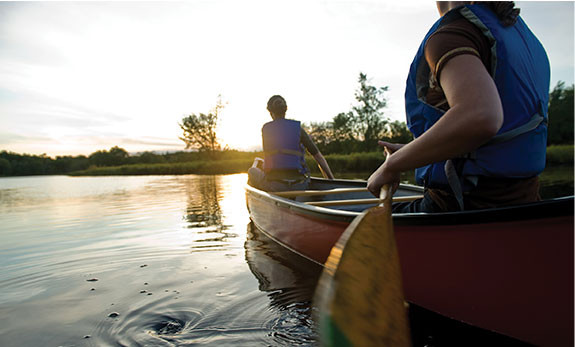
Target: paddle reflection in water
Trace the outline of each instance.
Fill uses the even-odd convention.
[[[311,316],[312,307],[311,302],[317,282],[323,268],[319,265],[293,253],[272,240],[250,223],[248,225],[245,246],[247,264],[259,283],[259,289],[267,294],[270,301],[270,308],[280,315],[272,327],[274,331],[273,336],[278,338],[280,342],[289,342],[293,345],[312,345],[315,339],[314,326]]]

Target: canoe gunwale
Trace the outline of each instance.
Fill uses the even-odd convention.
[[[271,203],[278,207],[285,208],[293,211],[298,214],[308,215],[320,219],[324,219],[334,221],[350,222],[361,213],[359,212],[345,211],[326,208],[318,206],[308,205],[286,198],[281,197],[258,189],[250,186],[246,185],[246,191],[251,194],[261,199],[267,200]]]
[[[519,205],[478,210],[436,213],[415,213],[393,214],[393,220],[395,225],[445,225],[494,223],[557,217],[572,215],[574,208],[574,195]],[[247,193],[269,201],[279,207],[286,208],[296,213],[322,219],[333,221],[350,222],[361,213],[305,204],[288,198],[284,198],[258,189],[246,184],[245,188]],[[343,183],[346,187],[350,184],[361,186],[366,181],[352,180],[329,180],[313,178],[317,181],[327,181],[333,184]],[[420,192],[424,189],[418,186],[401,184],[400,188]]]

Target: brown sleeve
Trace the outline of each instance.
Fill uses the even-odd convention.
[[[460,18],[442,27],[429,37],[426,43],[425,50],[425,57],[429,66],[431,71],[430,84],[440,86],[439,81],[441,70],[450,59],[461,54],[471,54],[480,58],[488,71],[491,69],[490,63],[491,55],[490,43],[486,36],[474,25],[465,19]]]
[[[316,155],[319,151],[317,147],[307,133],[303,128],[301,128],[300,137],[300,141],[312,156]]]

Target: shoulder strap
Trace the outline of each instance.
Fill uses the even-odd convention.
[[[547,118],[543,116],[537,111],[528,122],[518,127],[493,137],[486,143],[481,146],[482,147],[505,142],[510,140],[520,135],[531,131],[537,128],[542,123],[547,123]],[[463,198],[461,181],[462,177],[460,172],[458,172],[452,160],[451,159],[446,161],[444,169],[447,179],[461,210],[464,210]],[[461,157],[461,159],[468,158],[474,158],[476,155],[475,151]],[[477,184],[476,177],[470,177],[472,182]]]
[[[278,149],[280,150],[266,151],[265,152],[267,155],[284,154],[299,156],[303,156],[302,152],[296,150],[284,149]]]
[[[541,116],[539,112],[534,114],[528,122],[523,125],[503,133],[495,136],[482,146],[487,146],[500,143],[505,142],[514,138],[520,135],[528,132],[533,130],[538,127],[542,123],[546,123],[547,121],[545,117]]]

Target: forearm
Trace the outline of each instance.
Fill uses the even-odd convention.
[[[433,163],[442,161],[460,156],[470,152],[474,150],[487,141],[495,134],[491,131],[485,130],[478,118],[473,115],[462,115],[459,108],[453,107],[443,115],[443,117],[432,127],[418,138],[412,141],[396,151],[386,160],[388,168],[394,171],[407,171]]]
[[[314,154],[314,158],[316,161],[324,178],[330,179],[334,179],[334,177],[328,164],[323,155],[319,152],[315,155]]]

